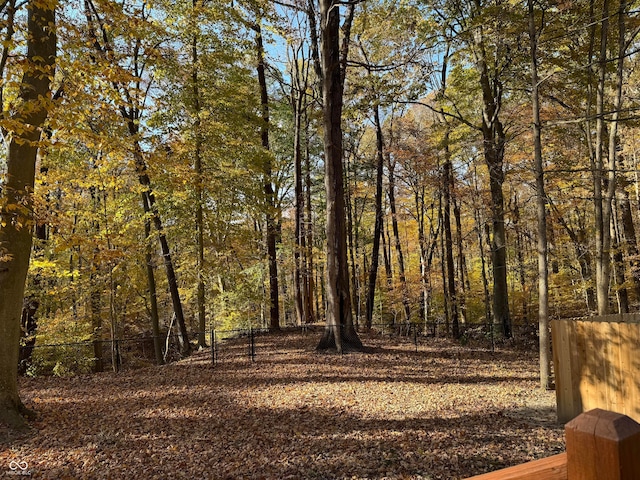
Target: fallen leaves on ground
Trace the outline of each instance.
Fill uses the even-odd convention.
[[[343,355],[315,353],[316,335],[291,334],[258,337],[255,364],[242,355],[246,340],[240,339],[224,344],[220,362],[213,367],[209,351],[201,351],[190,358],[174,364],[131,371],[62,378],[21,379],[21,393],[24,403],[39,413],[30,433],[19,436],[0,430],[0,476],[10,474],[10,462],[27,462],[31,478],[55,479],[459,479],[558,453],[564,449],[562,428],[555,423],[555,394],[538,389],[536,355],[508,350],[491,352],[457,346],[444,340],[424,340],[420,347],[379,337],[363,338],[372,352]]]

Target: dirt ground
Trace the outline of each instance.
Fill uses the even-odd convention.
[[[307,333],[257,337],[255,362],[249,362],[245,338],[227,342],[220,348],[218,364],[212,365],[210,351],[198,352],[189,359],[161,367],[63,378],[21,379],[21,395],[26,405],[39,413],[29,432],[19,435],[0,429],[0,477],[16,478],[17,474],[43,479],[459,479],[559,453],[564,450],[563,427],[555,423],[555,393],[538,389],[536,354],[502,348],[495,352],[458,346],[446,340],[424,339],[417,345],[381,337],[362,337],[370,352],[341,355],[314,352],[319,336]]]

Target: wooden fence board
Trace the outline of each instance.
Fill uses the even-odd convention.
[[[577,409],[582,407],[573,404],[573,400],[571,380],[572,376],[569,336],[568,335],[568,326],[558,321],[552,321],[552,328],[553,352],[558,418],[565,422],[573,413]]]
[[[552,322],[552,333],[554,368],[556,375],[556,389],[558,420],[564,424],[584,411],[599,408],[625,414],[636,420],[640,420],[640,314],[614,315],[567,320],[556,320]]]

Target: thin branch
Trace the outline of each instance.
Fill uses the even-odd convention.
[[[442,109],[438,109],[431,105],[430,104],[418,101],[397,101],[396,103],[402,104],[417,105],[425,106],[426,107],[435,113],[449,117],[454,119],[466,125],[475,130],[481,131],[482,128],[472,123],[459,114],[459,111],[455,114],[446,111]]]

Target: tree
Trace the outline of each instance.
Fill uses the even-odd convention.
[[[538,235],[537,245],[538,253],[538,299],[539,339],[540,385],[544,390],[550,388],[551,377],[550,366],[551,362],[550,355],[548,300],[548,275],[546,201],[543,160],[542,154],[539,91],[538,64],[537,47],[539,35],[535,17],[534,0],[528,0],[528,9],[529,31],[531,63],[531,79],[532,91],[531,95],[534,145],[534,168],[536,176]]]
[[[261,102],[261,115],[262,119],[261,130],[261,139],[264,150],[264,190],[266,202],[266,240],[269,274],[269,325],[271,330],[280,330],[280,325],[277,253],[276,249],[277,239],[277,223],[275,217],[276,206],[272,175],[272,167],[269,137],[270,120],[269,115],[269,99],[265,71],[264,49],[260,22],[251,26],[255,32],[256,38],[257,70]]]
[[[20,331],[20,323],[25,285],[32,244],[32,232],[34,227],[32,194],[34,189],[36,160],[39,150],[41,135],[47,116],[56,56],[55,14],[56,2],[28,2],[27,49],[26,58],[15,109],[10,115],[11,122],[2,129],[8,145],[6,157],[7,165],[6,179],[2,187],[0,210],[1,217],[0,240],[0,335],[3,340],[0,344],[0,422],[14,426],[21,426],[28,412],[20,400],[17,385],[17,377]]]
[[[354,326],[349,285],[349,276],[347,254],[347,231],[346,226],[342,155],[342,114],[345,67],[346,51],[340,48],[339,38],[340,32],[340,2],[333,0],[320,0],[321,47],[322,51],[321,62],[323,100],[324,149],[325,155],[326,228],[327,246],[327,306],[325,331],[317,349],[335,348],[339,353],[352,349],[361,349],[362,345]],[[347,23],[352,18],[353,10],[347,17]],[[348,7],[353,9],[353,4]]]
[[[512,39],[507,39],[508,28],[515,28],[508,22],[510,15],[508,3],[502,1],[486,2],[479,0],[472,0],[459,3],[445,1],[442,10],[437,10],[437,14],[451,20],[445,25],[455,33],[455,42],[461,46],[458,54],[472,62],[481,101],[481,120],[479,125],[473,123],[468,115],[464,117],[452,96],[447,94],[447,101],[454,104],[455,113],[447,113],[480,132],[482,136],[482,153],[489,175],[489,187],[491,195],[490,207],[492,220],[491,257],[493,276],[493,321],[501,330],[505,337],[511,337],[511,323],[507,277],[507,243],[505,223],[505,207],[503,187],[505,180],[505,148],[507,141],[507,135],[503,121],[505,82],[506,76],[513,61]],[[465,74],[464,70],[458,68],[455,72]]]
[[[85,11],[88,27],[88,34],[98,62],[108,73],[110,68],[121,71],[123,78],[116,78],[111,80],[116,96],[116,107],[121,115],[133,144],[132,153],[139,182],[143,188],[141,193],[143,210],[155,229],[162,253],[171,299],[178,328],[178,338],[181,354],[187,356],[191,350],[173,259],[152,186],[143,148],[140,142],[141,122],[148,89],[143,76],[154,54],[154,48],[150,46],[145,50],[144,37],[125,38],[129,50],[122,56],[129,59],[131,71],[119,64],[122,59],[116,52],[113,36],[107,31],[110,28],[92,0],[85,2]],[[133,9],[138,17],[135,21],[144,24],[149,21],[150,17],[146,4],[138,9]],[[109,22],[116,22],[116,18],[109,18]],[[140,36],[146,32],[141,28]]]

